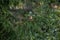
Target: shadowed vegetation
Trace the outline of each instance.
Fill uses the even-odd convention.
[[[0,0],[0,40],[60,40],[60,0]]]

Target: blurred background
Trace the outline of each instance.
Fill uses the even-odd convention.
[[[60,0],[0,0],[0,40],[60,40]]]

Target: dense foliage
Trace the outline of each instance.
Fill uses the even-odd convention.
[[[53,3],[59,5],[59,1],[55,0],[0,0],[0,40],[60,40],[60,12],[59,12],[60,10],[59,8],[57,8],[59,9],[53,8],[51,7],[51,3]],[[17,7],[20,3],[21,4],[23,5],[22,8],[17,9],[13,9],[16,8],[16,5]],[[9,8],[12,7],[12,10]],[[24,8],[26,7],[29,9]],[[22,5],[18,6],[20,7]],[[59,10],[58,12],[57,10],[58,10]]]

